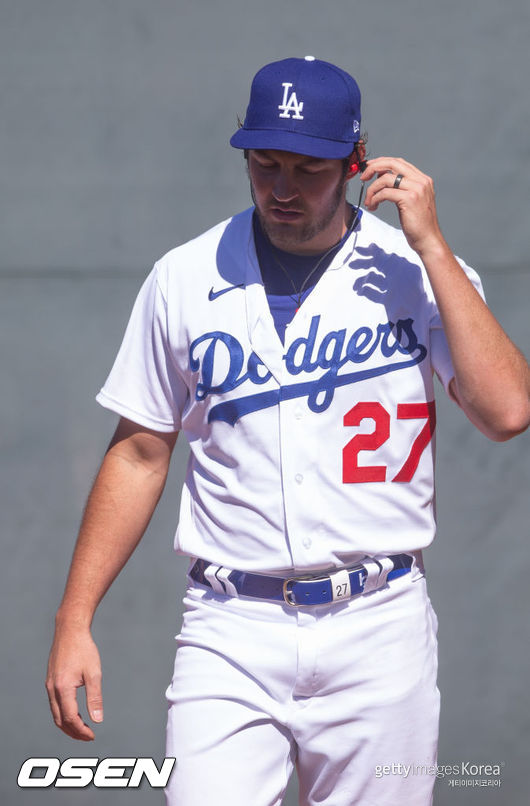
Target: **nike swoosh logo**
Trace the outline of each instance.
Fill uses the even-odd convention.
[[[225,288],[221,289],[217,291],[214,291],[213,286],[210,290],[208,296],[209,301],[213,301],[220,296],[234,289],[239,288],[243,288],[245,284],[241,283],[241,284],[229,286]]]

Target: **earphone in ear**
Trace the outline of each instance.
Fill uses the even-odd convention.
[[[367,168],[367,162],[365,161],[361,161],[357,164],[358,163],[353,163],[350,165],[350,169],[349,169],[352,176],[356,175],[359,172],[363,173]]]
[[[367,168],[367,161],[361,158],[361,154],[365,155],[364,154],[364,148],[365,146],[364,141],[361,143],[355,143],[354,150],[358,161],[356,174],[359,170],[362,174]],[[363,146],[360,148],[359,146]]]

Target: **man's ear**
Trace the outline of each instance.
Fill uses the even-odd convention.
[[[365,143],[362,139],[357,142],[355,146],[354,153],[357,158],[357,163],[360,171],[363,172],[366,168],[366,147]]]
[[[354,149],[349,158],[350,162],[349,170],[346,175],[346,179],[349,180],[358,173],[364,171],[366,166],[365,160],[366,154],[366,148],[364,142],[361,140],[357,142]]]

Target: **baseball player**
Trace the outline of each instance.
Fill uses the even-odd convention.
[[[435,428],[434,373],[471,421],[492,440],[505,440],[526,429],[530,419],[527,363],[486,307],[477,273],[453,256],[438,226],[432,180],[402,158],[380,157],[367,161],[361,131],[360,94],[355,79],[337,67],[309,56],[268,64],[254,77],[245,121],[230,141],[245,156],[254,205],[159,259],[140,291],[117,359],[97,400],[121,417],[89,498],[57,622],[46,682],[55,723],[71,737],[89,741],[95,734],[77,713],[76,688],[84,684],[91,721],[103,720],[99,657],[89,629],[95,608],[141,538],[162,491],[178,431],[183,430],[191,449],[175,542],[177,552],[190,556],[189,581],[173,676],[168,689],[167,755],[177,759],[166,795],[171,806],[271,806],[280,802],[295,764],[302,805],[431,804],[438,726],[436,618],[427,595],[422,551],[434,537],[433,480]],[[364,207],[348,203],[345,189],[355,176],[368,184]],[[401,229],[392,228],[373,215],[383,201],[397,206]],[[377,774],[386,764],[395,774]]]

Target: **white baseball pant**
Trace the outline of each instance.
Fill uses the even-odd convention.
[[[436,620],[423,577],[408,573],[380,589],[342,603],[297,609],[268,601],[227,597],[195,584],[189,588],[184,601],[186,607],[177,649],[173,679],[166,693],[169,705],[166,755],[177,759],[166,793],[168,806],[275,806],[280,804],[294,765],[298,771],[300,802],[304,806],[427,806],[432,803],[438,729],[439,693],[436,684],[437,661]]]

